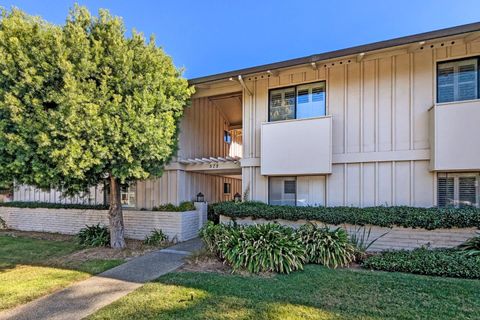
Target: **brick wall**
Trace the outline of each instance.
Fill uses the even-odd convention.
[[[0,215],[5,221],[8,228],[25,231],[34,231],[67,234],[75,234],[86,225],[91,225],[99,223],[108,226],[108,212],[105,210],[59,209],[35,208],[36,209],[5,207],[0,207]],[[196,204],[197,210],[184,212],[166,212],[123,210],[125,229],[125,234],[126,238],[142,240],[154,229],[161,229],[171,239],[175,238],[179,241],[184,241],[197,237],[199,228],[205,223],[204,216],[206,213],[206,204]]]
[[[412,249],[427,245],[434,248],[447,247],[454,247],[460,244],[470,238],[476,236],[477,228],[468,228],[460,229],[456,228],[448,229],[438,229],[432,230],[397,227],[389,228],[374,226],[366,226],[366,231],[370,230],[369,242],[386,233],[387,234],[380,238],[370,247],[369,251],[379,251],[391,249]],[[248,217],[243,219],[236,219],[237,223],[249,225],[270,222],[263,219],[252,220]],[[278,219],[277,222],[281,224],[293,227],[297,227],[308,222],[304,220],[292,221]],[[358,226],[344,224],[340,227],[346,229],[349,234],[356,233],[363,233],[363,229],[358,230]],[[230,217],[221,216],[219,220],[223,223],[227,223],[231,221]],[[331,228],[336,228],[340,226],[329,225],[327,225]],[[323,224],[317,221],[310,221],[314,223]]]

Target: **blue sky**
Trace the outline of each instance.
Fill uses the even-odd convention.
[[[134,28],[147,34],[155,34],[157,41],[173,59],[177,66],[186,68],[185,76],[190,78],[294,58],[407,35],[473,22],[480,21],[480,1],[458,0],[374,1],[366,0],[360,1],[248,0],[225,1],[175,0],[170,1],[158,0],[77,0],[79,4],[87,6],[94,13],[100,8],[107,8],[115,15],[122,16],[128,30]],[[0,6],[8,8],[16,6],[31,14],[38,15],[51,22],[59,24],[63,23],[69,9],[74,4],[75,0],[18,0],[10,1],[0,0]]]

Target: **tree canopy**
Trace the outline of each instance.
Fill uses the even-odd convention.
[[[176,68],[171,59],[155,43],[152,36],[148,42],[141,33],[133,32],[128,38],[122,20],[109,14],[107,10],[100,10],[98,16],[92,16],[85,7],[74,6],[62,27],[51,24],[38,17],[30,16],[18,9],[1,10],[0,26],[0,182],[14,181],[43,188],[56,187],[69,194],[77,193],[99,183],[106,178],[113,178],[120,183],[160,175],[177,148],[178,125],[193,90],[182,76],[182,70]]]

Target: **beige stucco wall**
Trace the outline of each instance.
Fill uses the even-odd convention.
[[[277,74],[245,76],[245,82],[253,96],[244,91],[244,132],[243,189],[250,190],[251,200],[268,201],[268,177],[261,174],[261,125],[268,120],[268,93],[269,89],[325,80],[327,88],[327,115],[332,115],[332,174],[325,176],[325,204],[331,206],[358,206],[391,205],[436,206],[436,174],[430,170],[430,147],[429,110],[435,103],[436,90],[435,85],[436,62],[480,54],[480,41],[465,43],[460,35],[453,39],[432,41],[421,50],[402,47],[375,53],[367,53],[359,63],[356,56],[338,59],[319,64],[317,69],[307,66],[282,70]],[[312,145],[324,143],[322,137],[307,140]],[[291,155],[293,166],[299,154]],[[463,125],[458,121],[454,126],[458,128]],[[451,151],[450,159],[454,157]]]
[[[93,225],[99,223],[108,226],[108,212],[103,210],[58,209],[34,208],[36,209],[21,208],[0,207],[0,216],[5,220],[7,227],[16,230],[46,232],[66,234],[77,234],[79,230],[87,225]],[[175,239],[178,241],[185,241],[193,238],[198,235],[198,231],[206,221],[207,209],[206,204],[196,203],[197,211],[176,212],[138,211],[128,210],[124,210],[124,214],[125,234],[126,238],[142,240],[155,229],[161,229],[171,239]]]
[[[379,238],[368,250],[374,251],[406,249],[409,250],[425,246],[436,248],[448,248],[457,246],[470,238],[475,237],[478,229],[474,228],[460,228],[428,230],[397,227],[389,228],[365,225],[366,232],[370,231],[370,236],[366,242]],[[331,225],[326,226],[333,228],[343,227],[349,234],[357,234],[361,236],[364,230],[355,225],[343,224],[339,226]],[[248,225],[272,222],[264,219],[258,219],[242,218],[240,219],[235,219],[237,223]],[[278,219],[278,223],[296,228],[306,223],[306,220],[291,221]],[[231,219],[225,216],[221,216],[219,220],[223,223],[229,223]],[[323,223],[316,221],[310,221],[317,224],[324,225]]]

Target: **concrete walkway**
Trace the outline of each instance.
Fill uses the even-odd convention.
[[[197,238],[173,246],[163,250],[155,251],[129,261],[98,275],[72,285],[66,288],[18,307],[0,313],[0,320],[8,319],[25,320],[30,319],[41,320],[45,319],[54,320],[71,320],[82,319],[99,309],[130,293],[144,284],[176,269],[182,265],[184,257],[202,248],[202,242]]]

